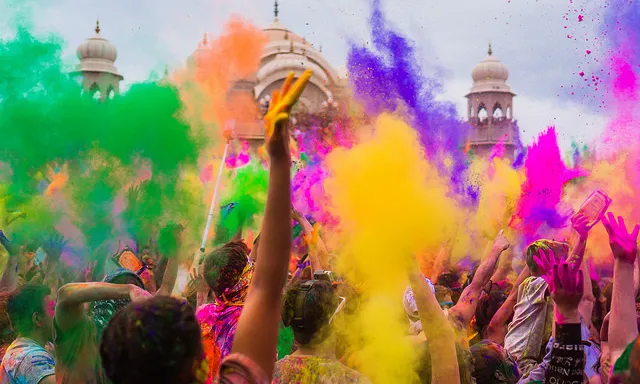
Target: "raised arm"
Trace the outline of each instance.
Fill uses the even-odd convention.
[[[531,275],[528,266],[526,266],[520,273],[509,295],[505,301],[494,315],[487,328],[487,333],[486,338],[491,341],[497,344],[503,344],[507,331],[508,322],[512,317],[514,313],[514,308],[517,301],[519,288],[523,281]]]
[[[293,73],[288,76],[284,83],[281,93],[274,92],[269,111],[265,117],[267,142],[267,148],[270,158],[269,184],[255,271],[243,310],[239,320],[231,352],[243,354],[257,364],[268,378],[272,377],[275,360],[281,312],[282,290],[287,278],[287,270],[291,249],[292,238],[291,221],[291,190],[290,174],[291,160],[288,146],[289,142],[288,123],[290,110],[297,101],[311,76],[311,71],[306,71],[292,87]]]
[[[13,244],[9,241],[0,229],[0,243],[6,250],[8,254],[8,257],[4,272],[0,278],[0,294],[13,292],[17,288],[18,270],[18,259],[20,253],[18,247]]]
[[[636,225],[629,234],[624,219],[620,216],[616,219],[612,213],[608,213],[607,217],[603,216],[602,221],[608,233],[610,244],[614,257],[614,270],[612,298],[610,315],[609,338],[610,361],[613,366],[628,344],[638,336],[634,288],[632,283],[634,274],[634,266],[637,256],[637,242],[640,226]]]
[[[509,248],[510,244],[508,240],[504,236],[501,230],[493,244],[487,257],[482,261],[475,274],[472,281],[463,291],[457,303],[449,310],[449,314],[459,320],[465,327],[468,326],[475,313],[479,297],[482,290],[489,280],[495,269],[498,260],[502,252]]]
[[[155,295],[159,296],[163,295],[167,296],[171,295],[175,285],[178,273],[179,259],[179,252],[181,251],[182,237],[184,227],[178,224],[169,224],[160,231],[158,242],[158,251],[160,256],[167,259],[167,265],[162,279],[162,283]]]
[[[309,248],[309,256],[312,267],[314,271],[328,269],[328,250],[321,237],[315,232],[313,227],[305,217],[304,215],[293,209],[292,215],[294,220],[300,224],[306,241]]]
[[[430,351],[431,361],[432,383],[450,383],[454,384],[460,382],[459,369],[456,352],[454,333],[445,315],[431,290],[419,270],[418,264],[414,262],[415,266],[409,272],[409,279],[424,332],[427,340],[427,344]]]
[[[67,284],[60,288],[58,295],[55,316],[57,325],[62,329],[68,329],[81,320],[84,315],[84,304],[91,302],[103,300],[110,300],[129,299],[134,300],[141,296],[144,297],[149,296],[148,292],[134,285],[95,282],[91,283],[73,283]]]
[[[589,219],[582,215],[572,217],[572,226],[578,237],[578,242],[574,246],[567,260],[568,264],[579,267],[582,271],[584,278],[584,290],[580,304],[579,311],[584,321],[589,325],[591,322],[591,318],[595,302],[595,298],[593,294],[589,268],[589,259],[584,257],[590,228],[588,225]]]
[[[555,340],[552,346],[551,357],[545,376],[545,383],[577,383],[583,381],[585,364],[585,357],[581,334],[581,323],[578,308],[581,301],[584,289],[584,277],[578,264],[571,265],[564,262],[553,266],[551,275],[548,280],[550,293],[555,305]],[[554,258],[546,258],[552,260]]]

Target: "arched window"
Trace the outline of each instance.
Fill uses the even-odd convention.
[[[494,106],[493,113],[492,115],[494,119],[499,120],[503,119],[504,118],[504,114],[501,105],[498,103],[497,102]]]
[[[112,101],[115,96],[115,92],[113,88],[114,87],[109,87],[109,88],[107,92],[107,99]]]
[[[511,108],[512,107],[508,106],[506,111],[506,115],[507,119],[511,119],[512,118],[511,113]]]
[[[101,94],[97,84],[95,83],[93,83],[89,89],[89,91],[88,93],[91,98],[99,101],[101,98]]]
[[[486,108],[484,104],[480,104],[479,108],[478,109],[478,119],[480,123],[486,122],[488,118],[488,113]]]
[[[474,110],[473,106],[470,106],[469,113],[469,118],[475,117],[474,116]]]

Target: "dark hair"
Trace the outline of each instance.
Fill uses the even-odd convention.
[[[327,327],[329,320],[335,311],[339,303],[339,300],[334,288],[329,282],[317,280],[301,282],[296,283],[289,288],[285,294],[283,306],[282,319],[285,326],[291,326],[294,333],[294,340],[303,345],[307,345],[324,341],[328,335]]]
[[[452,293],[452,301],[456,304],[461,294],[462,287],[459,281],[460,279],[460,273],[456,270],[451,270],[451,271],[443,273],[437,277],[436,285],[440,285],[450,289]]]
[[[248,262],[248,249],[246,245],[243,241],[234,241],[214,250],[205,256],[204,265],[204,276],[206,281],[209,286],[217,296],[223,293],[227,289],[231,288],[236,284]]]
[[[447,295],[449,295],[452,300],[454,295],[452,290],[444,286],[440,285],[435,285],[434,288],[436,300],[440,303],[442,303]]]
[[[138,302],[132,303],[114,315],[104,333],[100,347],[103,368],[108,378],[115,384],[121,384],[149,382],[158,383],[190,383],[195,381],[195,364],[203,355],[200,330],[193,308],[184,301],[165,296],[159,296]]]
[[[32,317],[34,313],[44,314],[45,310],[43,302],[44,298],[51,293],[50,288],[44,285],[28,283],[18,290],[10,295],[7,301],[7,314],[15,330],[19,333],[23,335],[32,331],[33,329]]]
[[[489,324],[492,318],[506,300],[508,295],[504,292],[500,290],[490,291],[490,294],[483,293],[479,298],[475,313],[476,319],[476,327],[481,336],[484,337],[484,331]]]
[[[502,347],[488,340],[484,340],[470,347],[473,363],[472,374],[478,383],[485,383],[489,384],[494,383],[499,384],[500,382],[495,376],[495,371],[504,366],[507,362],[502,353]],[[516,369],[513,377],[509,378],[517,381],[519,374]],[[515,365],[515,362],[511,361],[510,364]]]

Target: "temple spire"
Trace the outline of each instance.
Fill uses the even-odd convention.
[[[98,34],[100,33],[100,29],[99,20],[97,20],[96,23],[95,31],[97,35]]]
[[[489,42],[488,53],[488,55],[492,55],[492,49],[491,42]]]
[[[275,20],[278,20],[279,12],[279,7],[278,0],[275,0],[274,5],[274,14]]]

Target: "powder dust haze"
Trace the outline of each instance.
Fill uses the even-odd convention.
[[[374,136],[350,149],[337,149],[328,156],[326,162],[330,176],[325,181],[325,188],[331,200],[331,211],[340,221],[340,248],[337,268],[362,290],[363,300],[358,316],[350,325],[348,334],[356,335],[363,341],[357,356],[358,368],[375,382],[410,382],[413,374],[414,351],[408,342],[402,342],[410,324],[401,321],[403,312],[401,298],[408,282],[407,277],[410,258],[426,249],[438,247],[445,238],[446,229],[451,229],[455,224],[455,202],[447,196],[450,188],[439,175],[435,167],[426,160],[417,132],[399,118],[385,114],[376,119]]]

